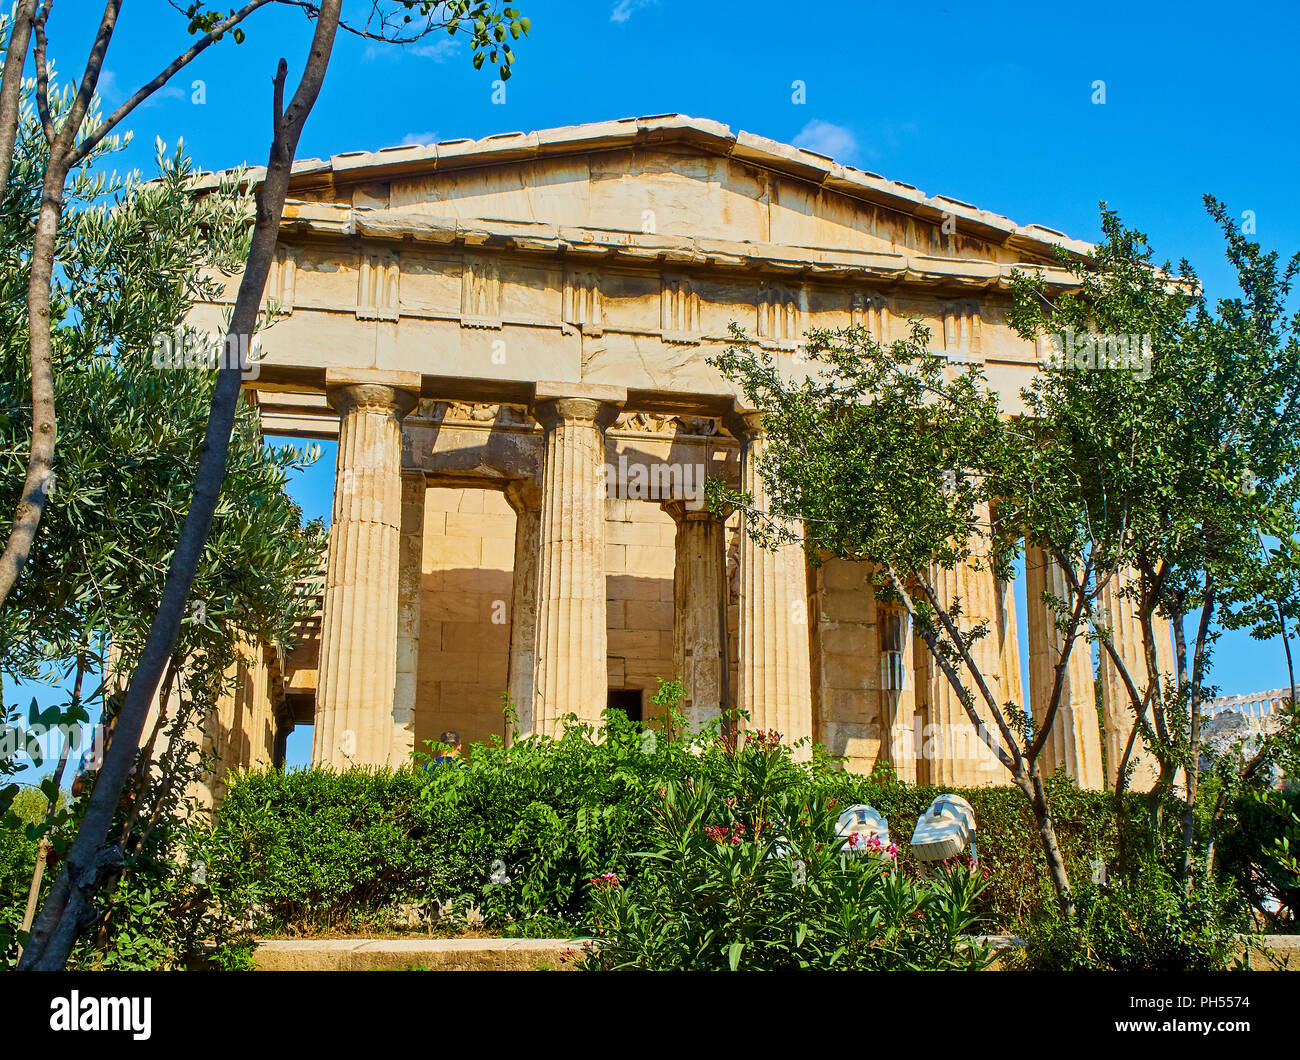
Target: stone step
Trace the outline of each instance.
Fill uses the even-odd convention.
[[[342,939],[283,939],[259,940],[254,955],[255,969],[261,971],[359,971],[374,970],[493,971],[572,970],[576,954],[581,950],[583,940],[483,938],[346,938]]]

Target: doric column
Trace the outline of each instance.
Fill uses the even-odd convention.
[[[997,582],[998,603],[996,632],[1001,656],[1001,670],[1000,703],[1010,702],[1016,709],[1023,709],[1023,683],[1014,581]]]
[[[980,528],[968,540],[969,556],[950,571],[934,565],[931,576],[937,602],[950,617],[957,610],[955,622],[980,677],[1001,707],[1007,697],[1004,595],[991,567],[988,535]],[[1005,770],[988,744],[981,738],[957,692],[932,656],[928,661],[927,723],[933,728],[927,739],[931,783],[958,786],[976,786],[1005,782]],[[972,693],[974,710],[996,743],[1003,742],[991,709],[965,660],[953,659],[961,683]],[[989,524],[989,506],[981,505],[973,513],[981,525]],[[986,631],[982,637],[972,638],[971,631],[982,624]],[[941,643],[950,640],[945,631],[939,631]]]
[[[415,736],[423,573],[424,517],[428,484],[424,472],[407,472],[402,475],[402,508],[400,533],[396,679],[393,714],[394,727],[391,760],[395,763],[409,761],[415,749]]]
[[[1111,641],[1141,696],[1146,694],[1149,679],[1142,629],[1137,614],[1138,600],[1121,594],[1124,590],[1134,588],[1139,575],[1126,567],[1115,574],[1102,591],[1099,603],[1103,621],[1110,628]],[[1106,746],[1107,790],[1115,790],[1119,768],[1135,724],[1135,714],[1130,695],[1108,653],[1100,648],[1101,687]],[[1146,792],[1150,790],[1158,776],[1158,765],[1139,734],[1135,737],[1129,761],[1133,766],[1127,786],[1129,791]],[[1168,621],[1154,614],[1152,621],[1158,664],[1162,675],[1174,670],[1172,636]],[[1153,716],[1148,708],[1147,721]]]
[[[532,729],[539,733],[560,736],[560,718],[571,713],[588,722],[598,722],[607,705],[607,661],[606,590],[604,570],[605,475],[605,431],[626,399],[626,392],[617,388],[538,383],[532,412],[545,429],[545,456],[540,514],[536,651]]]
[[[743,517],[740,544],[740,582],[738,704],[741,711],[748,713],[748,727],[755,730],[777,730],[789,744],[812,736],[813,726],[806,565],[801,544],[786,544],[773,551],[758,547],[744,530]],[[758,468],[763,446],[762,412],[742,412],[733,418],[731,428],[742,441],[741,487],[751,495],[756,510],[767,511],[768,499]],[[807,746],[800,754],[808,756]]]
[[[540,550],[541,504],[541,487],[534,479],[512,481],[506,488],[505,495],[516,515],[510,638],[509,695],[517,715],[521,736],[533,733],[534,686],[536,659],[537,595]]]
[[[415,373],[371,373],[364,377],[327,372],[327,398],[340,415],[334,498],[324,603],[312,762],[342,768],[352,764],[379,765],[388,763],[394,742],[394,709],[397,666],[397,631],[402,510],[401,418],[417,404],[420,379]]]
[[[1105,782],[1101,765],[1100,734],[1096,710],[1095,687],[1090,646],[1082,630],[1071,650],[1056,718],[1039,760],[1041,770],[1046,776],[1063,767],[1080,788],[1102,790]],[[1030,694],[1032,711],[1036,722],[1041,725],[1048,709],[1057,665],[1064,647],[1062,634],[1056,628],[1056,613],[1043,600],[1044,591],[1068,604],[1070,595],[1062,572],[1042,549],[1030,546],[1026,551],[1027,604],[1030,664]]]
[[[692,730],[720,716],[728,703],[728,668],[726,656],[726,568],[724,552],[724,522],[705,508],[692,510],[685,501],[669,501],[662,506],[676,521],[674,585],[674,667],[686,690],[683,711]]]

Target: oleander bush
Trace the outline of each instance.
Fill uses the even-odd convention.
[[[590,880],[594,902],[591,922],[599,944],[584,955],[584,966],[594,970],[899,970],[980,969],[989,963],[990,949],[973,939],[983,922],[974,905],[984,884],[974,863],[941,866],[924,876],[898,864],[895,844],[836,835],[834,806],[823,792],[787,782],[788,762],[774,734],[759,734],[744,751],[728,756],[730,766],[717,781],[686,779],[665,784],[661,803],[651,810],[651,849],[637,853],[638,871],[627,886],[616,873],[605,873]]]

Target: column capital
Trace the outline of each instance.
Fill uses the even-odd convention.
[[[611,424],[627,401],[627,390],[619,387],[576,383],[561,383],[539,382],[536,387],[530,412],[545,429],[549,430],[563,423],[587,424],[603,430]]]
[[[691,522],[725,522],[731,512],[730,506],[723,515],[716,515],[707,505],[697,508],[690,507],[690,502],[683,500],[670,500],[661,502],[661,508],[667,513],[679,524]]]
[[[326,369],[326,395],[329,405],[343,414],[355,410],[391,413],[401,419],[415,408],[420,397],[421,379],[420,373],[373,370],[358,371],[345,369]]]

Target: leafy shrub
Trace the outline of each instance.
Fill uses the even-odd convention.
[[[238,963],[238,952],[249,945],[252,925],[250,917],[257,891],[239,845],[214,825],[209,815],[184,794],[188,780],[199,771],[198,761],[191,761],[168,779],[154,775],[139,798],[151,809],[146,820],[133,820],[129,801],[121,808],[113,832],[126,831],[122,869],[99,895],[96,924],[78,938],[68,967],[91,970],[148,970],[193,967],[210,961]],[[177,758],[190,745],[177,739]]]
[[[293,931],[356,928],[383,920],[384,912],[406,903],[476,906],[490,923],[499,924],[548,916],[579,925],[584,915],[586,880],[608,869],[628,871],[631,851],[643,849],[655,788],[667,778],[686,775],[705,766],[681,741],[652,740],[616,711],[598,741],[588,726],[571,726],[561,740],[526,738],[506,748],[498,741],[477,747],[461,765],[374,771],[363,769],[250,773],[235,779],[218,817],[218,830],[236,843],[259,882],[261,917],[266,928]]]
[[[1300,803],[1300,790],[1256,790],[1246,789],[1235,799],[1227,827],[1218,841],[1216,863],[1220,870],[1235,882],[1250,903],[1275,931],[1295,932],[1300,924]]]
[[[1077,889],[1077,919],[1071,924],[1057,913],[1044,911],[1031,928],[1023,961],[1032,970],[1191,971],[1224,970],[1232,964],[1238,947],[1236,933],[1245,927],[1245,914],[1239,896],[1231,884],[1204,875],[1195,879],[1190,890],[1161,868],[1147,865],[1110,887],[1085,883]]]
[[[22,831],[0,827],[0,967],[5,967],[13,963],[16,957],[17,938],[16,934],[21,924],[38,850],[38,842],[29,839]]]
[[[853,969],[863,970],[980,968],[989,962],[988,950],[967,940],[981,920],[971,906],[983,884],[964,866],[947,866],[927,881],[899,868],[891,850],[854,853],[834,831],[835,814],[824,795],[792,786],[786,750],[761,739],[730,756],[734,769],[719,782],[670,782],[653,814],[652,850],[640,855],[645,864],[627,888],[615,873],[606,873],[591,880],[595,909],[593,922],[601,942],[586,956],[585,966],[598,969],[702,970]]]
[[[585,933],[593,907],[589,880],[609,871],[631,882],[646,864],[636,853],[654,849],[654,811],[664,804],[659,789],[692,781],[726,785],[733,766],[726,743],[711,731],[691,742],[642,732],[622,714],[612,711],[602,732],[572,725],[558,741],[530,737],[505,748],[499,741],[474,747],[462,766],[382,770],[251,772],[233,779],[216,828],[257,884],[260,930],[276,932],[359,931],[390,923],[409,902],[425,911],[475,905],[488,925],[496,927],[543,918],[570,926],[564,934]],[[981,862],[989,883],[973,901],[993,930],[1011,930],[1054,899],[1031,810],[1020,792],[1011,788],[958,789],[977,813]],[[785,760],[779,771],[780,789],[796,800],[819,797],[831,819],[850,803],[869,802],[890,818],[903,867],[913,865],[905,843],[917,818],[944,788],[903,786],[886,768],[867,778],[846,773],[818,754],[810,764]],[[1050,784],[1057,832],[1073,879],[1086,878],[1097,859],[1116,866],[1118,843],[1111,795],[1075,789],[1064,777]],[[1144,827],[1144,802],[1135,796],[1129,807],[1135,833]]]
[[[309,917],[314,927],[326,929],[344,925],[378,908],[416,897],[454,874],[454,859],[438,858],[439,845],[431,838],[437,828],[456,825],[454,821],[434,822],[421,811],[420,796],[426,780],[413,770],[349,770],[341,774],[318,768],[283,774],[273,771],[235,777],[217,820],[216,833],[258,882],[259,901],[256,916],[260,928],[291,927]]]

